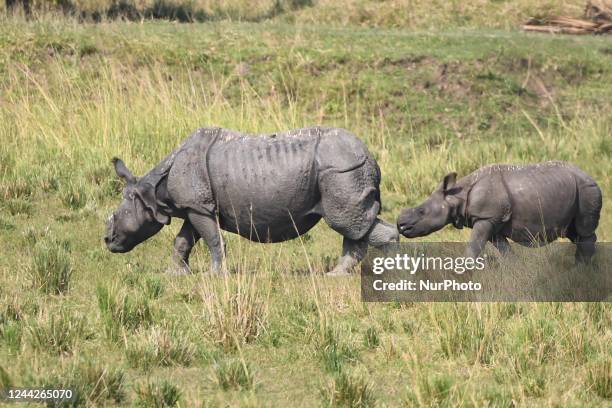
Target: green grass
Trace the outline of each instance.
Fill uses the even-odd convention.
[[[50,16],[31,22],[0,17],[0,273],[0,380],[17,386],[70,383],[82,391],[82,405],[205,406],[267,405],[398,406],[545,406],[603,406],[610,403],[609,365],[612,315],[609,304],[396,304],[365,304],[360,301],[359,278],[327,279],[321,274],[330,269],[341,250],[341,238],[322,222],[301,240],[261,246],[227,233],[229,277],[213,278],[200,273],[183,277],[165,276],[178,221],[127,255],[110,254],[103,245],[104,221],[120,200],[121,185],[112,172],[110,158],[121,156],[137,175],[143,175],[196,127],[217,125],[251,132],[266,132],[318,124],[346,127],[365,141],[382,168],[382,217],[393,222],[401,207],[422,201],[449,170],[464,174],[492,161],[522,163],[556,159],[572,161],[594,176],[604,192],[604,207],[598,236],[603,242],[612,240],[609,196],[612,192],[612,101],[612,59],[609,38],[531,35],[515,31],[455,29],[428,31],[356,27],[350,20],[342,27],[288,23],[288,16],[256,24],[225,21],[200,24],[105,22],[96,25]],[[192,254],[192,270],[207,272],[209,255],[201,243]],[[426,239],[465,241],[470,231],[447,228]],[[306,7],[295,12],[296,18],[317,11]]]

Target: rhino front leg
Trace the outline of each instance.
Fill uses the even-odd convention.
[[[189,213],[188,218],[193,227],[198,234],[206,243],[209,249],[211,257],[211,270],[213,273],[217,273],[221,272],[223,263],[225,258],[225,247],[216,218],[212,216],[195,213]]]
[[[493,224],[489,221],[477,221],[473,226],[469,244],[466,253],[466,257],[470,258],[474,258],[478,257],[484,248],[487,242],[492,238],[493,234]]]
[[[333,276],[349,275],[352,268],[353,268],[366,256],[368,244],[378,248],[383,248],[390,244],[399,242],[399,234],[395,226],[377,218],[365,237],[360,240],[352,240],[344,237],[343,244],[343,251],[336,267],[326,275]]]
[[[358,240],[352,240],[344,236],[343,243],[342,254],[335,268],[331,271],[327,273],[327,276],[343,276],[350,275],[351,269],[355,267],[367,253],[368,242],[364,239]]]
[[[185,220],[181,228],[174,241],[174,248],[171,263],[166,272],[173,275],[183,275],[192,273],[189,267],[189,257],[192,249],[199,239],[200,237],[197,231],[193,227],[189,220]]]

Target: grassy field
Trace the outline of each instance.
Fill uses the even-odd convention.
[[[576,163],[596,179],[605,194],[599,241],[612,240],[612,218],[608,210],[612,188],[612,43],[609,38],[529,35],[512,30],[449,28],[427,31],[358,27],[351,21],[333,26],[295,23],[284,18],[258,23],[222,21],[199,24],[107,22],[83,25],[72,19],[45,16],[35,21],[0,17],[0,368],[0,386],[69,386],[77,390],[82,405],[279,406],[610,406],[612,397],[610,304],[560,304],[499,303],[489,304],[365,304],[360,301],[359,278],[329,279],[323,276],[340,252],[341,238],[322,223],[301,239],[274,245],[254,244],[227,233],[229,267],[234,273],[226,280],[199,273],[186,277],[164,276],[178,222],[126,255],[111,255],[102,244],[104,221],[120,200],[120,188],[109,159],[118,154],[138,176],[146,172],[196,127],[221,126],[251,132],[266,132],[317,124],[346,127],[366,142],[382,168],[383,219],[394,221],[401,207],[420,202],[449,170],[465,174],[485,164],[496,162],[524,163],[558,158]],[[465,241],[470,231],[446,228],[427,240]],[[205,273],[209,254],[200,243],[192,256],[192,269]],[[432,25],[407,26],[424,30]]]

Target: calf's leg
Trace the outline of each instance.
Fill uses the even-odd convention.
[[[223,263],[225,259],[225,247],[222,236],[220,232],[219,226],[215,217],[192,212],[188,214],[188,219],[197,233],[206,243],[209,249],[211,257],[211,272],[216,273],[221,272]]]
[[[576,245],[575,260],[577,264],[582,264],[589,263],[592,257],[595,252],[595,243],[597,239],[596,234],[593,234],[588,237],[578,236],[573,241]]]
[[[193,227],[189,220],[186,219],[175,239],[174,244],[174,248],[171,260],[171,264],[166,271],[167,273],[175,275],[183,275],[192,273],[189,267],[189,257],[192,249],[199,239],[200,237],[197,231]]]
[[[499,235],[494,235],[490,240],[491,242],[496,248],[500,253],[503,257],[512,253],[512,250],[510,245],[506,237]]]
[[[602,204],[602,196],[601,191],[594,183],[583,186],[579,189],[578,208],[578,213],[574,221],[575,232],[576,236],[574,242],[577,247],[575,257],[577,264],[584,263],[588,263],[595,251],[595,243],[597,239],[595,232],[598,226]]]

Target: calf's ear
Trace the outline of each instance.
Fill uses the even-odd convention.
[[[138,195],[141,200],[148,211],[150,211],[154,219],[158,222],[162,224],[166,225],[170,224],[170,217],[160,212],[155,193],[155,186],[147,183],[143,185],[139,185],[136,189]]]
[[[451,172],[444,177],[442,184],[442,191],[445,195],[446,194],[450,193],[453,188],[455,187],[457,174],[456,172]]]
[[[128,184],[136,182],[136,178],[130,171],[126,166],[122,160],[116,157],[115,156],[112,160],[113,165],[118,176],[119,177],[125,180]]]

